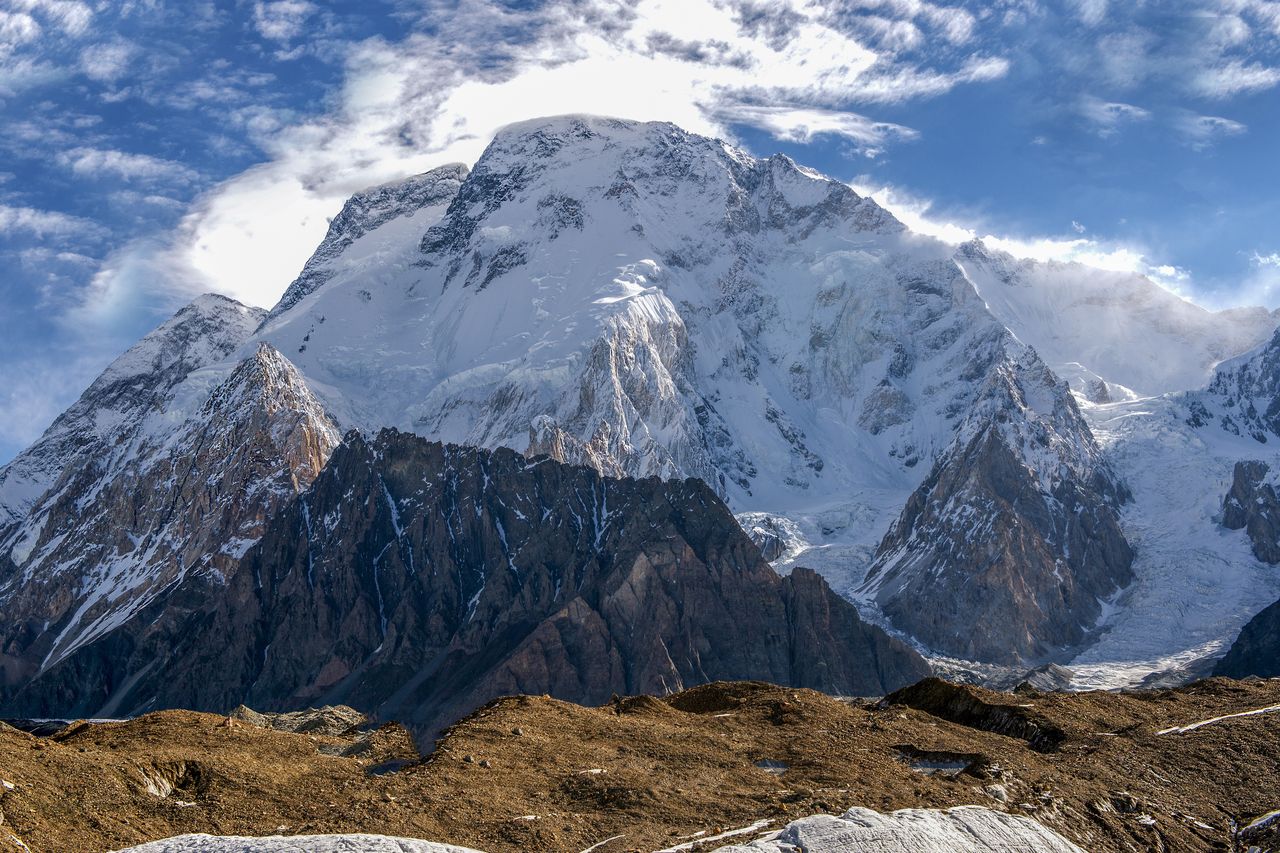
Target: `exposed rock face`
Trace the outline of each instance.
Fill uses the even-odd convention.
[[[933,467],[881,544],[867,583],[895,624],[930,646],[953,656],[1015,664],[1041,660],[1063,649],[1081,645],[1102,612],[1100,601],[1131,582],[1133,554],[1120,528],[1116,510],[1128,493],[1111,471],[1069,395],[1062,395],[1055,376],[1035,362],[1020,374],[999,369],[952,448]],[[1055,392],[1059,392],[1049,417],[1026,413],[1028,399]]]
[[[427,221],[419,222],[418,227],[423,229],[437,218],[458,191],[469,170],[462,164],[450,164],[410,178],[367,189],[352,196],[332,221],[323,241],[306,263],[301,273],[289,286],[271,313],[272,317],[289,309],[330,280],[336,274],[333,265],[357,240],[395,220],[419,220],[419,212],[424,210]]]
[[[1190,424],[1200,426],[1216,419],[1222,429],[1234,435],[1250,436],[1263,445],[1280,434],[1280,332],[1264,345],[1220,366],[1206,391],[1189,396]]]
[[[171,407],[173,390],[194,371],[223,360],[242,345],[264,317],[264,312],[211,293],[196,299],[114,361],[64,414],[60,415],[37,442],[0,470],[0,542],[7,535],[9,527],[22,521],[65,469],[86,465],[105,467],[134,441],[150,419]]]
[[[1274,565],[1280,562],[1280,499],[1270,476],[1270,466],[1260,461],[1242,461],[1235,464],[1232,486],[1223,501],[1223,527],[1234,530],[1245,529],[1251,543],[1253,552],[1258,559]]]
[[[260,713],[242,704],[231,713],[231,719],[274,730],[298,733],[314,733],[335,736],[346,735],[370,724],[369,718],[355,709],[345,706],[325,706],[321,708],[279,713]]]
[[[250,545],[258,539],[275,511],[312,481],[341,437],[290,363],[265,343],[216,386],[198,410],[169,435],[139,432],[126,448],[113,448],[113,457],[68,466],[55,486],[36,504],[27,523],[15,534],[20,561],[0,567],[0,596],[6,617],[0,624],[0,690],[10,691],[80,647],[126,623],[158,596],[165,597],[190,574],[205,577],[214,596]],[[112,681],[96,687],[109,690]]]
[[[45,672],[9,703],[16,709],[71,707],[88,714],[121,684],[111,702],[123,711],[177,706],[224,711],[241,703],[272,710],[339,702],[432,732],[496,695],[542,693],[597,704],[616,692],[666,692],[717,678],[755,678],[852,695],[878,694],[923,676],[929,669],[913,651],[867,624],[814,573],[802,570],[778,578],[709,487],[697,481],[610,480],[585,467],[434,443],[388,430],[370,444],[353,432],[309,491],[285,508],[244,558],[224,594],[211,595],[212,577],[193,574],[129,625]]]
[[[1280,602],[1276,602],[1261,611],[1247,623],[1224,657],[1217,664],[1214,674],[1238,678],[1253,676],[1267,678],[1280,677]]]

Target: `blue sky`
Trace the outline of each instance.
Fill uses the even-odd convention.
[[[581,111],[669,121],[736,141],[759,155],[780,151],[876,195],[912,225],[955,241],[976,234],[1027,257],[1073,259],[1142,272],[1210,307],[1280,302],[1280,0],[999,0],[982,3],[881,0],[762,2],[758,0],[574,0],[560,3],[412,0],[321,3],[317,0],[0,0],[0,462],[30,443],[111,358],[197,293],[213,290],[268,307],[288,284],[346,196],[365,186],[452,161],[473,162],[496,127],[532,116]]]

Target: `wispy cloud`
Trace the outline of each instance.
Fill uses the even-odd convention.
[[[1247,132],[1247,126],[1240,122],[1218,116],[1198,115],[1187,111],[1175,119],[1175,126],[1187,143],[1196,150],[1203,150],[1212,146],[1224,138],[1241,135]]]
[[[106,232],[101,226],[89,220],[59,212],[26,207],[0,204],[0,235],[22,233],[33,235],[40,238],[51,237],[72,237],[99,238]]]
[[[864,154],[875,155],[919,136],[915,129],[874,117],[874,107],[939,96],[956,88],[997,79],[1009,72],[1008,60],[972,45],[977,18],[965,10],[911,0],[871,1],[875,14],[911,23],[949,46],[944,55],[899,56],[878,48],[832,6],[814,2],[755,3],[750,0],[647,0],[623,5],[597,0],[527,9],[487,0],[426,4],[432,28],[394,43],[372,38],[354,46],[347,60],[347,77],[331,113],[299,123],[274,111],[244,111],[257,142],[272,159],[208,192],[191,208],[170,251],[150,263],[175,262],[179,281],[203,277],[202,289],[216,289],[255,304],[272,304],[322,235],[326,220],[346,196],[363,187],[450,161],[473,162],[497,128],[519,118],[578,112],[669,120],[695,131],[732,138],[733,125],[752,125],[787,140],[806,141],[825,135],[844,137]],[[271,38],[291,39],[311,9],[302,3],[255,5],[255,22]]]
[[[1100,136],[1108,137],[1117,133],[1123,124],[1147,120],[1152,116],[1148,110],[1138,106],[1121,102],[1110,102],[1091,96],[1080,99],[1078,107],[1080,115],[1089,122]]]
[[[1205,68],[1197,74],[1192,82],[1193,91],[1204,96],[1217,99],[1227,98],[1242,93],[1251,93],[1271,89],[1280,83],[1280,67],[1270,67],[1260,63],[1235,59],[1213,67]]]
[[[1070,222],[1072,235],[1014,236],[996,234],[936,213],[933,202],[892,186],[870,184],[864,179],[853,184],[855,190],[876,200],[914,232],[955,245],[979,238],[991,248],[1007,252],[1015,257],[1047,262],[1078,263],[1104,270],[1145,275],[1170,290],[1183,296],[1188,282],[1187,272],[1179,268],[1153,260],[1150,251],[1143,247],[1085,237],[1085,227],[1077,221]]]
[[[9,5],[14,8],[39,15],[48,23],[65,34],[74,37],[82,35],[88,31],[93,17],[93,12],[88,3],[77,0],[9,0]]]
[[[113,41],[89,45],[82,50],[80,56],[80,69],[91,80],[108,83],[114,82],[124,76],[137,51],[136,47],[130,43],[122,40]]]
[[[299,37],[303,33],[309,18],[317,12],[315,4],[306,0],[270,0],[270,2],[255,2],[253,9],[254,25],[261,36],[272,41],[289,42]]]
[[[92,178],[107,176],[149,182],[167,182],[190,183],[199,178],[198,173],[180,163],[148,155],[132,153],[117,150],[79,147],[59,153],[57,161],[78,176]]]
[[[1105,20],[1108,10],[1109,4],[1108,0],[1070,0],[1070,4],[1073,8],[1078,18],[1087,26],[1096,26]]]
[[[7,57],[19,46],[32,42],[41,35],[41,27],[32,16],[24,12],[11,12],[0,10],[0,59]]]
[[[832,134],[852,140],[865,155],[876,156],[888,143],[915,139],[920,135],[913,129],[892,123],[877,121],[855,112],[798,107],[732,104],[720,109],[714,116],[726,122],[751,125],[762,129],[781,139],[796,142],[807,142],[822,134]]]

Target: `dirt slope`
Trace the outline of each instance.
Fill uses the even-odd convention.
[[[615,836],[598,853],[656,849],[770,818],[774,823],[858,805],[879,809],[979,804],[1035,817],[1089,850],[1232,850],[1238,826],[1280,807],[1280,712],[1231,717],[1187,730],[1159,731],[1280,704],[1280,680],[1245,682],[1214,679],[1176,690],[1123,694],[1000,694],[929,679],[876,705],[755,683],[716,683],[662,699],[638,696],[591,709],[535,696],[500,699],[453,727],[426,761],[383,773],[417,757],[411,740],[397,725],[368,736],[285,733],[211,715],[170,710],[122,723],[79,724],[46,740],[0,728],[0,777],[15,786],[0,792],[0,851],[16,836],[37,853],[101,851],[186,832],[233,834],[367,832],[447,841],[494,852],[522,850],[578,851]],[[1271,847],[1257,830],[1249,842]]]

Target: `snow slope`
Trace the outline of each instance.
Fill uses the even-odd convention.
[[[114,454],[119,447],[128,444],[171,403],[176,388],[198,369],[223,361],[246,341],[264,317],[264,312],[211,293],[195,300],[112,362],[68,410],[59,416],[38,440],[0,470],[0,537],[5,527],[23,518],[37,500],[54,485],[60,473],[78,462],[101,463],[101,456]]]
[[[1113,601],[1099,642],[1078,656],[1070,666],[1077,671],[1076,687],[1115,686],[1134,683],[1153,671],[1182,668],[1204,658],[1220,656],[1252,615],[1280,597],[1280,569],[1257,560],[1245,530],[1227,530],[1222,524],[1223,501],[1232,485],[1234,467],[1238,461],[1261,460],[1274,467],[1280,463],[1280,422],[1267,415],[1277,407],[1280,346],[1275,339],[1220,366],[1205,390],[1104,405],[1083,405],[1083,410],[1103,448],[1133,492],[1134,502],[1124,509],[1123,525],[1136,553],[1134,585]]]
[[[957,249],[956,259],[992,313],[1024,342],[1030,344],[1076,391],[1086,391],[1091,380],[1104,379],[1113,400],[1203,388],[1220,362],[1252,349],[1270,337],[1280,318],[1261,307],[1212,312],[1184,299],[1137,274],[1106,271],[1076,263],[1023,261],[973,240]]]

